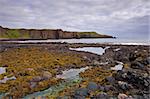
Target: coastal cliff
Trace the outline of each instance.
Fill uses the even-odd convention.
[[[3,39],[66,39],[81,38],[113,38],[112,36],[99,34],[95,32],[76,32],[64,31],[61,29],[13,29],[5,28],[1,26],[0,27],[0,38]]]

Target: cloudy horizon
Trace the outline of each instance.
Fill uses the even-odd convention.
[[[43,28],[48,29],[61,29],[71,31],[95,31],[99,33],[113,35],[113,36],[122,37],[126,37],[145,38],[149,39],[149,24],[150,2],[147,0],[31,0],[0,0],[0,25],[4,27],[15,28],[32,28],[39,29]]]

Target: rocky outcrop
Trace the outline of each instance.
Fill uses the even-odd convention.
[[[1,25],[0,27],[0,38],[11,39],[65,39],[80,38],[113,38],[112,36],[104,35],[99,34],[95,32],[76,32],[64,31],[61,29],[15,29],[3,28]]]

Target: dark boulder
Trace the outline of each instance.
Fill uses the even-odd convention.
[[[111,85],[105,85],[104,88],[105,93],[106,92],[110,90],[113,90],[113,86]]]
[[[37,86],[37,82],[30,82],[30,88],[35,88]]]
[[[129,55],[129,59],[130,61],[134,61],[137,57],[135,53],[131,52]]]
[[[105,87],[100,85],[99,88],[100,91],[105,91]]]
[[[43,72],[43,76],[42,74],[43,79],[49,79],[53,76],[52,75],[50,72],[47,71]]]
[[[119,94],[118,97],[118,99],[131,99],[125,94]]]
[[[123,90],[128,90],[130,87],[128,83],[127,82],[119,81],[118,80],[119,87]]]
[[[86,99],[85,96],[76,95],[71,99]],[[64,99],[64,98],[63,97],[63,99]]]
[[[127,83],[122,83],[120,84],[122,88],[123,89],[127,89],[128,87],[131,88],[132,88],[132,86],[137,89],[146,90],[148,90],[148,87],[150,83],[150,81],[149,77],[145,76],[143,76],[144,74],[142,73],[136,72],[138,71],[128,70],[130,71],[123,72],[119,72],[114,76],[116,80],[124,82],[125,82]],[[129,87],[129,85],[133,85],[131,86]],[[146,75],[148,73],[145,74]]]
[[[98,89],[98,85],[94,82],[89,82],[88,87],[87,85],[88,90],[92,90],[93,91]]]
[[[149,63],[150,65],[150,57],[147,57],[146,61],[148,65]]]
[[[144,98],[143,96],[139,95],[133,95],[133,99],[150,99],[148,98]]]
[[[112,84],[115,83],[115,78],[110,76],[105,78],[106,80],[107,81]]]
[[[150,85],[150,78],[148,79],[144,79],[144,86],[149,87]]]
[[[109,99],[109,95],[108,97],[107,93],[101,93],[97,95],[97,97],[96,95],[94,99]]]
[[[75,91],[75,95],[78,96],[78,95],[81,96],[88,96],[88,89],[86,88],[80,88]]]
[[[125,53],[127,52],[120,51],[119,52],[115,52],[114,57],[113,55],[114,60],[119,60],[117,61],[125,62],[129,61],[129,60]]]
[[[140,69],[144,68],[144,65],[141,63],[137,61],[136,61],[132,63],[131,64],[131,68],[136,69]]]
[[[43,80],[44,79],[40,76],[36,76],[32,78],[31,81],[32,82],[39,82]]]
[[[59,96],[57,97],[55,98],[57,99],[71,99],[67,96]]]

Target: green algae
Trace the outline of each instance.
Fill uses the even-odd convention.
[[[112,76],[113,73],[115,73],[115,71],[109,70],[103,69],[105,68],[97,67],[92,67],[94,68],[90,68],[86,70],[85,71],[80,73],[80,77],[82,78],[82,81],[79,83],[75,85],[65,89],[66,90],[61,91],[58,96],[62,96],[62,97],[66,96],[70,96],[74,94],[75,90],[79,89],[80,88],[87,88],[89,82],[94,82],[100,85],[109,85],[109,84],[105,79],[106,77],[111,76]],[[90,92],[90,95],[89,96],[97,95],[98,94],[104,91],[94,90],[96,91]],[[110,94],[113,92],[109,91]],[[89,98],[87,97],[86,97],[87,99]]]
[[[25,96],[23,99],[30,99],[44,96],[48,98],[49,99],[54,99],[55,98],[60,94],[58,93],[66,88],[71,87],[81,82],[83,80],[79,77],[76,77],[76,79],[64,80],[66,81],[61,82],[57,85],[51,87],[45,90],[38,92],[36,92],[30,95]]]

